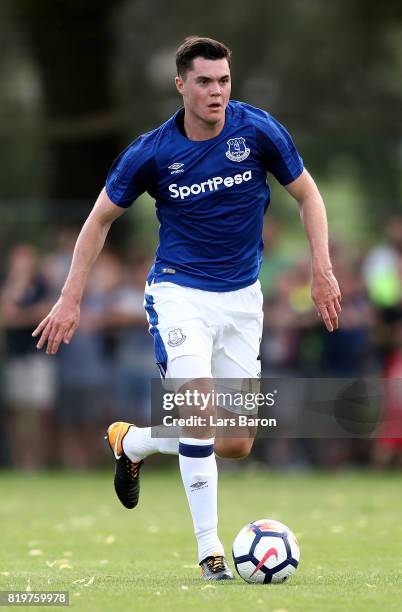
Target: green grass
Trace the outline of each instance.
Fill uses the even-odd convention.
[[[213,607],[217,611],[284,612],[402,610],[402,592],[402,475],[359,473],[290,475],[244,467],[239,471],[220,474],[220,533],[230,558],[231,542],[239,529],[250,520],[260,518],[275,518],[289,525],[299,538],[301,549],[301,564],[292,580],[279,585],[248,585],[239,578],[232,582],[212,585],[201,582],[196,565],[195,548],[190,517],[177,470],[143,470],[140,507],[133,511],[126,511],[113,496],[111,475],[102,473],[75,474],[55,473],[28,476],[9,472],[0,474],[0,518],[2,529],[0,557],[0,589],[69,590],[72,609],[86,612],[204,610]]]

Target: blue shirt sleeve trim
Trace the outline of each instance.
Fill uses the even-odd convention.
[[[267,127],[270,127],[269,133],[256,125],[256,137],[258,144],[263,156],[263,162],[268,171],[272,173],[281,185],[285,186],[298,178],[303,171],[304,167],[303,161],[296,148],[290,135],[281,124],[270,117],[270,121]]]
[[[106,192],[111,201],[115,204],[124,208],[128,208],[143,192],[151,190],[156,178],[156,164],[151,146],[144,144],[144,137],[140,137],[116,158],[108,174],[106,182]]]

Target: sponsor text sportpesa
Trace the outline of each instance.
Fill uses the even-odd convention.
[[[176,183],[169,185],[169,191],[174,199],[179,198],[183,200],[191,195],[197,195],[201,193],[217,191],[221,187],[226,188],[230,188],[252,179],[252,170],[247,170],[242,173],[238,173],[233,176],[222,177],[220,176],[213,177],[200,183],[195,183],[190,186],[184,185],[179,187]]]

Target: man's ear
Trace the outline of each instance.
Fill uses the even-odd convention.
[[[179,76],[176,76],[175,78],[175,82],[176,88],[179,94],[183,95],[184,87],[184,83],[183,79]]]

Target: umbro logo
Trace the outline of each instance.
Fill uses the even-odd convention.
[[[208,481],[198,481],[191,485],[190,484],[190,488],[197,490],[201,488],[208,483],[206,482]]]
[[[183,168],[184,164],[183,163],[175,162],[168,167],[169,170],[171,170],[170,174],[176,174],[181,173],[184,171]]]

